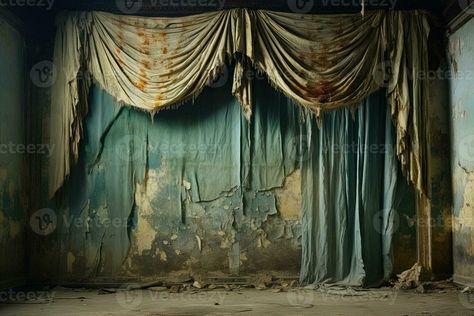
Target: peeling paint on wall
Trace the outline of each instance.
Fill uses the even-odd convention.
[[[283,188],[279,188],[275,190],[277,198],[277,205],[279,212],[280,216],[284,219],[290,219],[297,220],[301,218],[301,174],[299,169],[296,170],[290,175],[285,179],[285,183]]]
[[[300,210],[300,172],[296,169],[297,158],[295,154],[297,126],[293,106],[269,87],[262,89],[251,130],[231,94],[227,90],[206,90],[194,105],[182,106],[179,111],[164,111],[152,121],[143,113],[131,109],[115,110],[111,98],[96,88],[91,97],[98,103],[92,106],[86,122],[86,133],[80,160],[71,177],[69,206],[56,211],[59,217],[68,219],[59,223],[56,238],[61,240],[60,261],[65,264],[58,277],[69,281],[134,278],[169,277],[173,275],[246,275],[263,271],[279,271],[284,275],[298,276],[301,252]],[[78,225],[74,220],[83,220],[88,225]],[[109,127],[103,135],[104,126]],[[119,226],[112,223],[117,219]]]
[[[474,160],[474,101],[472,89],[474,85],[474,64],[473,60],[474,52],[474,20],[472,19],[449,37],[450,45],[451,71],[455,74],[451,81],[451,153],[452,187],[454,223],[453,231],[454,281],[474,286],[474,250],[473,207],[474,186],[473,182]]]
[[[462,206],[459,214],[456,218],[455,225],[455,229],[458,230],[465,229],[469,229],[474,230],[474,172],[472,172],[467,175],[467,181],[465,185],[463,197],[463,206]],[[474,252],[472,252],[473,257],[474,256]],[[474,242],[472,246],[474,247]]]

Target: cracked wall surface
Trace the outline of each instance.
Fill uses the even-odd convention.
[[[263,81],[257,83],[255,116],[250,124],[246,121],[236,100],[231,96],[229,83],[220,89],[208,88],[195,102],[184,105],[177,111],[172,110],[161,112],[152,119],[146,114],[133,109],[118,107],[109,96],[97,88],[93,89],[80,159],[64,192],[64,203],[50,206],[58,220],[56,230],[44,238],[38,270],[44,271],[38,278],[45,280],[55,274],[56,281],[75,283],[113,281],[179,276],[246,276],[267,272],[285,276],[298,277],[301,253],[300,208],[301,202],[300,173],[297,168],[299,129],[297,108]]]
[[[474,254],[473,250],[474,238],[474,230],[472,226],[472,219],[474,215],[474,207],[472,199],[474,194],[474,100],[472,91],[474,86],[474,20],[472,19],[449,37],[449,56],[451,69],[453,76],[451,83],[451,111],[450,120],[452,139],[452,161],[453,211],[454,215],[453,224],[454,280],[460,283],[474,285]]]

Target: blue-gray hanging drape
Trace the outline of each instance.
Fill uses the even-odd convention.
[[[241,114],[237,102],[231,96],[229,86],[208,90],[196,100],[197,104],[185,106],[181,111],[164,112],[152,122],[149,117],[135,110],[118,106],[108,94],[95,86],[90,99],[93,108],[86,121],[86,134],[82,158],[72,177],[70,201],[70,216],[75,217],[83,216],[84,212],[94,217],[119,218],[128,225],[106,229],[92,226],[88,228],[91,240],[84,244],[80,237],[85,233],[82,229],[71,228],[68,251],[86,254],[86,270],[107,272],[120,270],[125,258],[131,253],[140,254],[142,249],[134,247],[133,234],[139,234],[144,218],[156,218],[171,230],[181,227],[187,214],[182,206],[188,198],[196,204],[214,200],[236,188],[235,197],[243,209],[243,216],[259,221],[263,209],[260,204],[270,189],[281,186],[285,178],[294,170],[296,161],[301,158],[302,188],[302,255],[301,280],[303,284],[327,282],[351,285],[376,285],[391,275],[392,269],[391,249],[394,220],[398,203],[403,198],[398,189],[406,180],[401,176],[394,148],[393,126],[383,91],[372,95],[354,113],[345,109],[325,113],[318,124],[316,117],[311,114],[305,115],[302,124],[297,123],[304,117],[284,96],[260,80],[255,88],[254,100],[256,107],[250,126]],[[145,181],[157,187],[156,196],[151,196],[150,210],[134,199],[138,183],[142,188],[146,173],[155,177]],[[302,139],[298,155],[296,151],[297,138]],[[98,250],[108,255],[98,260]],[[108,214],[99,214],[107,204]],[[223,217],[231,210],[221,210]],[[262,213],[274,214],[269,208]]]
[[[394,150],[393,124],[387,109],[385,94],[380,91],[367,98],[354,114],[348,109],[337,110],[323,114],[319,129],[316,119],[310,115],[306,116],[306,135],[302,137],[301,145],[306,147],[307,153],[302,160],[302,240],[303,250],[300,280],[303,284],[324,283],[332,283],[359,286],[377,285],[392,274],[391,247],[397,208],[401,197],[397,195],[403,185],[399,175],[398,163]]]

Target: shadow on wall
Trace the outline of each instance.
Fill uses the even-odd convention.
[[[25,151],[24,125],[23,121],[24,113],[24,72],[25,68],[24,49],[24,40],[21,34],[14,28],[0,15],[0,36],[2,43],[0,47],[0,116],[2,120],[0,127],[0,288],[6,288],[24,283],[26,278],[25,263],[25,247],[26,205],[22,191],[22,180]]]

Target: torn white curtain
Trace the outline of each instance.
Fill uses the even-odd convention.
[[[427,67],[427,41],[429,29],[426,16],[418,11],[371,12],[362,17],[358,14],[350,15],[305,15],[241,9],[233,9],[184,17],[162,18],[123,16],[100,12],[70,13],[59,17],[54,59],[58,72],[52,95],[52,125],[51,138],[56,147],[51,161],[50,190],[51,196],[61,187],[78,155],[78,146],[82,131],[82,121],[87,111],[87,92],[92,79],[122,104],[129,105],[154,113],[164,108],[179,104],[198,95],[210,80],[219,75],[230,60],[235,59],[233,94],[238,98],[247,117],[252,113],[250,82],[246,74],[252,65],[268,75],[273,85],[294,101],[318,114],[322,111],[360,104],[363,99],[382,86],[386,86],[397,131],[397,153],[405,173],[421,192],[424,188],[426,135],[425,106],[427,83],[417,78]]]

